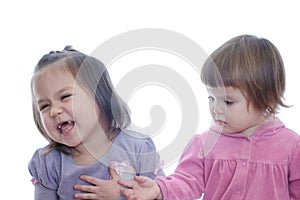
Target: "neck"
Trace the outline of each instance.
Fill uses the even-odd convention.
[[[112,145],[112,141],[111,141],[105,137],[100,137],[95,139],[95,138],[91,141],[86,141],[73,148],[72,147],[71,154],[76,164],[81,165],[89,165],[94,163],[98,160],[105,155]]]
[[[263,116],[262,120],[261,121],[261,122],[254,126],[242,132],[245,134],[249,136],[250,136],[257,130],[261,127],[273,117],[271,116],[275,117],[273,115],[269,115],[267,116]]]

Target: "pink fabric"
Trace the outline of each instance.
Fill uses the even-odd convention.
[[[277,200],[300,199],[300,136],[296,133],[286,128],[278,118],[267,123],[257,131],[250,137],[240,133],[230,134],[219,134],[218,131],[211,129],[203,134],[195,136],[187,147],[180,160],[174,174],[165,177],[158,177],[155,179],[159,185],[163,194],[165,200],[184,200],[200,198],[203,193],[203,200],[233,200],[237,199],[248,200]]]

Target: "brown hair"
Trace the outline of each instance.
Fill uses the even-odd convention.
[[[94,95],[95,100],[100,110],[100,118],[105,122],[101,122],[109,131],[110,135],[108,136],[111,140],[116,137],[120,130],[129,126],[131,121],[129,109],[126,105],[116,93],[106,68],[101,61],[93,57],[84,54],[73,49],[67,45],[63,51],[53,51],[48,54],[45,54],[39,61],[35,68],[31,83],[31,89],[35,79],[35,75],[43,69],[50,66],[55,66],[73,76],[80,85],[87,89],[90,94]],[[36,105],[35,100],[32,93],[32,104],[34,121],[41,134],[48,140],[50,144],[47,153],[53,149],[57,149],[65,153],[68,153],[65,145],[56,142],[51,139],[46,132],[42,124],[39,111]],[[57,65],[51,65],[55,63]]]
[[[201,71],[201,79],[203,83],[212,87],[218,87],[222,86],[227,87],[232,87],[240,90],[246,98],[249,104],[250,102],[256,109],[262,113],[276,114],[279,106],[288,107],[283,101],[283,97],[285,89],[285,71],[282,58],[278,50],[269,40],[250,35],[241,35],[231,39],[215,50],[205,62]]]

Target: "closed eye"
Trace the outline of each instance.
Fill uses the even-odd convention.
[[[72,94],[66,94],[61,96],[61,100],[65,100],[72,96]]]
[[[225,100],[226,105],[233,105],[234,102],[229,100]]]
[[[39,111],[43,111],[44,110],[51,105],[48,104],[44,104],[40,106],[39,107]]]

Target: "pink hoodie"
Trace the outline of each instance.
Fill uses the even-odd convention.
[[[278,119],[268,122],[250,136],[241,133],[227,134],[220,134],[212,128],[203,134],[195,136],[187,147],[180,159],[174,174],[164,177],[158,177],[155,179],[159,185],[163,194],[164,200],[187,200],[200,198],[204,193],[203,200],[233,200],[237,199],[248,200],[277,200],[300,199],[300,136],[296,133],[283,126],[285,125]]]

